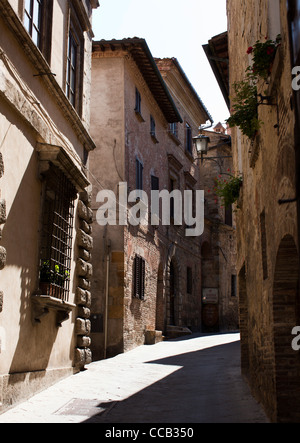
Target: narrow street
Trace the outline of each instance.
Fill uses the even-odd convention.
[[[261,407],[253,398],[247,385],[240,375],[240,346],[238,333],[212,335],[196,335],[174,340],[162,342],[152,346],[143,346],[111,359],[92,363],[85,371],[61,381],[50,388],[36,395],[29,400],[0,415],[0,423],[177,423],[269,423]]]

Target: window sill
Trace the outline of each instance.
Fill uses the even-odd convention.
[[[191,162],[194,162],[194,159],[192,153],[190,153],[186,148],[185,150],[185,154]]]
[[[55,310],[56,312],[56,326],[61,327],[64,321],[68,320],[70,312],[76,307],[76,305],[47,295],[32,295],[31,299],[33,303],[33,315],[35,323],[41,323],[41,318],[45,316],[50,313],[50,309]]]
[[[177,146],[181,145],[181,142],[176,135],[169,131],[168,134],[171,139],[175,142]]]
[[[145,121],[141,113],[140,112],[140,111],[135,110],[135,114],[137,118],[140,122],[144,123]]]
[[[151,134],[150,134],[152,141],[156,144],[160,143],[159,142],[155,135]]]

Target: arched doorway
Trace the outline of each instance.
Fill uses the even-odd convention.
[[[294,351],[291,346],[292,338],[292,329],[299,324],[299,300],[298,293],[299,271],[299,264],[298,253],[295,241],[291,235],[286,235],[282,240],[279,247],[276,262],[273,290],[273,311],[274,333],[275,380],[276,398],[277,409],[276,421],[281,422],[300,422],[300,357],[299,352]]]

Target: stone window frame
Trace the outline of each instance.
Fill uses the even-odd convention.
[[[74,186],[74,199],[78,199],[78,193],[83,192],[90,184],[87,178],[78,165],[77,166],[63,147],[59,146],[42,143],[37,143],[37,149],[39,160],[39,176],[42,182],[43,194],[45,191],[45,186],[46,176],[52,164],[56,167],[65,175],[67,180]],[[61,327],[63,322],[67,320],[71,312],[76,308],[76,304],[66,300],[55,297],[55,294],[43,294],[40,288],[32,295],[33,317],[34,323],[40,323],[42,318],[52,310],[56,311],[56,326]],[[72,238],[72,253],[76,241]],[[41,251],[42,244],[42,240],[40,237],[39,251]],[[42,202],[41,222],[42,224],[43,206],[43,199]],[[38,275],[37,286],[40,286],[40,279]],[[36,265],[40,271],[40,260]]]
[[[71,265],[73,244],[74,212],[74,202],[77,198],[77,193],[76,189],[60,168],[50,163],[50,167],[45,175],[43,194],[42,217],[40,260],[40,269],[39,288],[43,295],[45,295],[68,302],[69,301],[70,279]],[[42,282],[42,275],[43,271],[47,273],[47,282]]]

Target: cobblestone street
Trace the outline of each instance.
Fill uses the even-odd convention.
[[[184,338],[162,342],[152,346],[142,346],[129,352],[110,359],[92,363],[85,371],[64,380],[36,395],[27,401],[0,415],[0,423],[175,423],[269,423],[261,407],[252,397],[248,387],[240,375],[240,352],[239,333],[212,335],[194,335]]]

